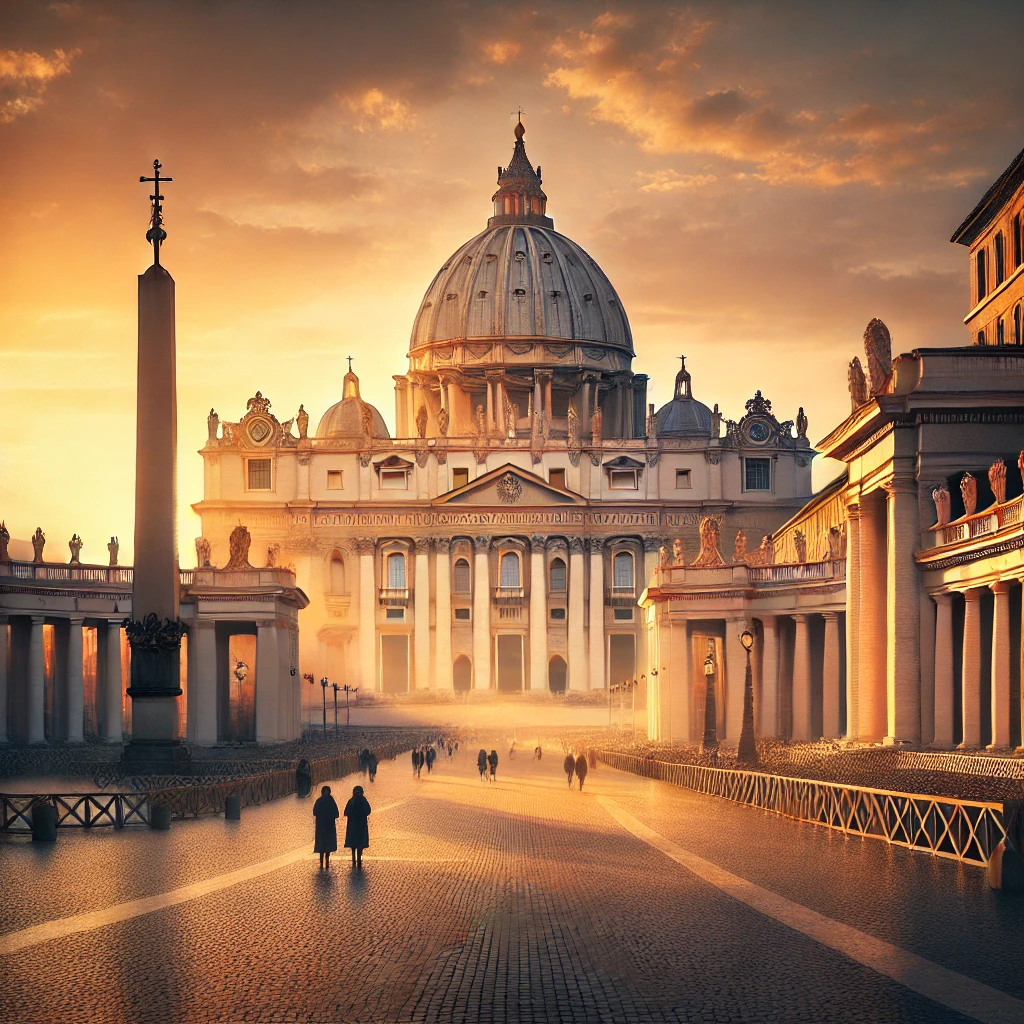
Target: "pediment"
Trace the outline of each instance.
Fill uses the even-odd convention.
[[[579,494],[553,486],[535,474],[510,464],[497,468],[464,486],[436,498],[435,504],[489,506],[501,508],[547,506],[571,506],[586,505],[586,500]]]

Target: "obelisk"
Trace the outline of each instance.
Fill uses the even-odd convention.
[[[177,699],[180,695],[180,651],[182,630],[179,618],[179,570],[177,553],[175,283],[168,271],[160,263],[160,246],[167,236],[163,226],[161,185],[171,180],[160,175],[161,164],[154,160],[154,178],[140,177],[140,182],[154,182],[151,223],[146,238],[153,244],[154,263],[138,280],[138,330],[135,549],[132,594],[132,619],[125,622],[132,654],[130,687],[127,692],[132,701],[132,739],[125,749],[124,760],[177,771],[187,760],[187,752],[179,737]]]

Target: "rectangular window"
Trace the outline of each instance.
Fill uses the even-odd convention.
[[[562,469],[553,469],[549,470],[548,478],[549,482],[552,486],[560,488],[564,490],[566,487],[566,472],[564,468]]]
[[[985,254],[985,250],[983,249],[977,253],[976,260],[976,272],[977,302],[981,302],[985,297],[987,293],[986,265]]]
[[[566,609],[561,607],[555,607],[550,609],[550,618],[553,620],[557,620],[564,621],[566,618]]]
[[[615,620],[633,620],[633,608],[615,608],[613,616]]]
[[[771,487],[771,460],[767,458],[745,458],[745,491],[769,491]]]
[[[676,489],[691,489],[691,472],[688,468],[684,470],[676,470],[675,475],[675,485]]]
[[[327,489],[338,490],[343,489],[343,471],[339,470],[329,470],[327,473]]]
[[[404,608],[388,608],[386,611],[386,620],[395,620],[404,621]]]
[[[247,463],[248,485],[248,490],[270,490],[272,485],[271,459],[249,459]]]
[[[995,278],[994,285],[997,287],[1002,284],[1005,276],[1004,251],[1004,241],[1002,233],[1000,232],[995,235],[994,246]]]
[[[469,608],[456,608],[454,611],[454,616],[457,621],[470,621],[471,609]]]
[[[1013,250],[1014,268],[1015,270],[1021,266],[1022,262],[1022,243],[1021,214],[1017,213],[1013,220]]]
[[[404,470],[382,470],[380,474],[380,489],[407,489],[407,472]]]
[[[1004,321],[1001,317],[997,323],[997,345],[1005,345],[1005,326]]]
[[[452,489],[457,489],[468,485],[469,479],[469,468],[453,468],[452,473]]]
[[[635,470],[610,470],[610,489],[626,489],[637,490],[637,475]]]

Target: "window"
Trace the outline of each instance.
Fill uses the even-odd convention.
[[[987,293],[985,250],[981,249],[977,254],[976,259],[976,271],[977,301],[980,303]]]
[[[520,564],[518,554],[514,552],[504,552],[500,560],[500,587],[505,588],[520,588]]]
[[[343,559],[340,553],[336,552],[332,555],[330,569],[331,593],[338,595],[346,593],[345,567]]]
[[[1005,345],[1005,328],[1004,321],[1001,317],[997,322],[997,345]]]
[[[634,562],[633,555],[627,551],[621,551],[615,554],[613,561],[613,586],[615,590],[627,590],[633,593],[634,587]]]
[[[1013,327],[1014,331],[1013,340],[1014,344],[1019,345],[1022,343],[1021,332],[1022,328],[1021,307],[1019,304],[1014,308],[1013,317]]]
[[[995,235],[994,244],[995,280],[994,283],[995,287],[1001,285],[1005,277],[1004,244],[1004,239],[1002,233],[1000,232]]]
[[[1021,214],[1017,213],[1013,220],[1013,231],[1012,235],[1014,267],[1015,270],[1021,266],[1022,262],[1022,243],[1021,220]]]
[[[566,592],[566,564],[562,558],[556,558],[551,562],[550,569],[550,590],[553,592]]]
[[[550,469],[548,478],[549,482],[552,486],[560,488],[564,490],[566,487],[566,473],[565,469]]]
[[[272,485],[271,459],[250,459],[247,464],[248,470],[248,490],[270,490]]]
[[[386,619],[404,621],[404,608],[388,608],[386,611]]]
[[[980,330],[977,335],[977,345],[985,345],[985,330]]]
[[[556,607],[551,609],[550,614],[550,618],[553,620],[559,620],[564,621],[566,618],[566,608]]]
[[[343,489],[343,471],[339,470],[329,470],[327,473],[327,489],[338,490]]]
[[[452,488],[455,489],[466,486],[469,481],[469,468],[453,468],[452,473]]]
[[[689,489],[692,487],[691,480],[691,472],[688,468],[684,470],[676,470],[675,475],[675,485],[676,489]]]
[[[458,558],[454,565],[454,593],[459,594],[469,594],[471,591],[471,572],[468,560],[464,558]]]
[[[404,470],[382,470],[380,473],[380,489],[407,489],[407,472]]]
[[[469,621],[471,616],[471,610],[468,608],[456,608],[454,611],[454,618],[459,621]]]
[[[395,589],[404,589],[406,586],[406,577],[405,556],[397,552],[387,555],[387,567],[388,587]]]
[[[609,474],[609,484],[611,489],[626,489],[637,490],[637,475],[635,470],[611,470]]]
[[[745,490],[752,491],[769,491],[771,487],[771,460],[766,458],[745,458]]]
[[[633,608],[615,608],[613,616],[614,620],[627,620],[631,621],[633,618]]]

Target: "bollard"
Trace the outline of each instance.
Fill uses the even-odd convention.
[[[32,832],[32,841],[56,842],[57,820],[57,810],[54,805],[46,803],[34,805],[31,810]]]
[[[157,830],[169,830],[171,823],[171,809],[169,805],[164,803],[153,803],[150,808],[150,828]]]
[[[236,794],[232,794],[225,797],[225,820],[240,820],[241,812],[241,803],[240,796]]]

